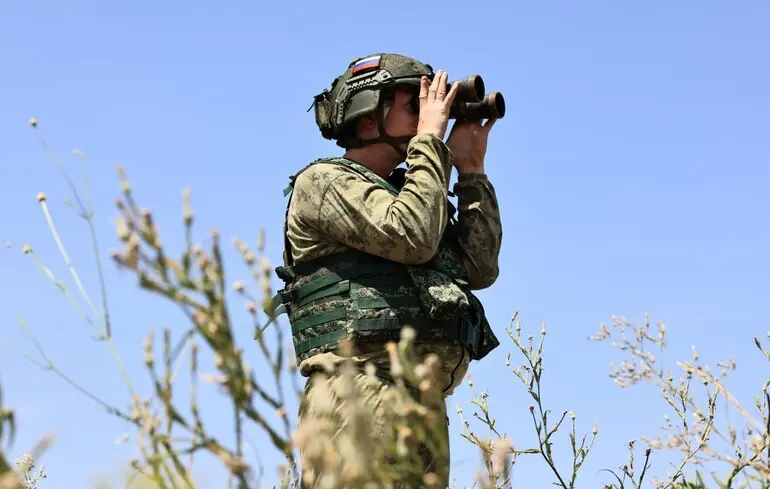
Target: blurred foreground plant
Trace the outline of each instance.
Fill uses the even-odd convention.
[[[18,476],[13,470],[5,454],[4,446],[6,434],[8,438],[8,447],[12,444],[16,428],[14,411],[7,407],[3,403],[2,389],[0,386],[0,489],[16,489],[22,487]]]
[[[164,246],[153,213],[138,206],[123,167],[118,168],[121,198],[117,200],[116,232],[123,249],[111,252],[112,260],[122,269],[135,274],[139,287],[179,307],[189,322],[189,329],[174,342],[170,330],[162,330],[160,357],[156,351],[157,336],[150,330],[144,345],[144,362],[154,389],[143,396],[133,387],[115,347],[90,197],[85,205],[64,166],[57,161],[33,118],[32,122],[46,151],[64,175],[72,191],[81,217],[88,222],[100,285],[101,302],[91,300],[57,230],[44,193],[37,198],[50,231],[75,286],[71,288],[59,280],[28,244],[21,249],[65,296],[93,331],[92,338],[108,345],[131,399],[124,409],[109,404],[59,369],[23,319],[18,322],[33,339],[38,356],[5,344],[39,367],[52,372],[78,391],[135,428],[139,456],[130,463],[133,481],[163,489],[195,488],[191,470],[198,453],[213,455],[225,472],[228,487],[249,488],[261,486],[255,463],[243,452],[247,424],[262,432],[285,461],[279,468],[281,488],[298,488],[301,484],[325,487],[435,487],[436,473],[422,473],[418,446],[440,458],[448,454],[448,446],[435,436],[440,393],[432,377],[436,358],[415,359],[411,329],[404,329],[400,343],[388,345],[394,385],[387,388],[381,408],[391,423],[381,436],[372,436],[372,411],[355,384],[374,381],[372,368],[363,373],[343,364],[334,396],[323,388],[330,371],[311,380],[322,388],[314,390],[321,416],[295,423],[287,410],[286,375],[294,382],[297,372],[290,346],[285,346],[282,329],[274,323],[275,347],[269,347],[263,324],[276,319],[262,314],[271,297],[272,264],[263,256],[265,236],[262,231],[255,250],[238,238],[232,240],[258,287],[253,295],[242,280],[227,281],[219,231],[210,231],[208,244],[195,243],[189,190],[182,191],[183,250],[176,255]],[[749,487],[769,487],[768,382],[756,400],[757,419],[741,406],[708,367],[700,364],[694,351],[692,361],[679,364],[685,374],[675,386],[672,373],[659,369],[644,342],[663,348],[666,334],[662,324],[654,337],[648,323],[637,327],[615,318],[622,339],[614,344],[632,356],[611,374],[622,387],[641,382],[655,382],[681,422],[681,429],[666,440],[648,439],[642,469],[635,470],[634,442],[629,443],[630,459],[609,487],[642,487],[643,483],[679,489],[703,487],[702,478],[692,484],[684,479],[684,466],[717,460],[731,464],[729,476],[718,480],[719,487],[734,487],[740,473]],[[576,489],[579,473],[599,432],[595,421],[590,440],[577,434],[576,415],[566,408],[553,420],[543,394],[544,325],[536,348],[532,336],[522,339],[520,324],[515,314],[507,331],[523,361],[514,369],[508,354],[505,365],[519,379],[533,401],[529,411],[538,447],[516,449],[513,440],[500,431],[489,405],[490,394],[473,392],[474,418],[489,431],[482,437],[459,408],[465,439],[479,448],[482,465],[476,473],[474,487],[485,489],[512,488],[511,470],[521,454],[536,455],[551,469],[556,487]],[[232,445],[208,429],[198,402],[199,380],[216,384],[227,400],[235,428]],[[231,289],[242,299],[267,369],[255,369],[237,344],[233,310],[226,294]],[[737,445],[737,429],[730,425],[724,434],[715,428],[716,397],[721,394],[744,417],[743,442]],[[664,480],[648,475],[651,453],[664,446],[684,452],[681,463]],[[569,464],[554,458],[555,436],[569,415],[571,426],[567,436],[572,459]],[[180,359],[189,351],[190,399],[178,402]],[[690,380],[696,376],[706,388],[706,407],[701,407],[690,391]],[[201,347],[211,354],[217,374],[200,374]],[[709,443],[713,433],[723,437],[737,456],[727,456]],[[0,410],[0,442],[6,427],[14,428],[12,412]],[[605,325],[594,341],[612,338]],[[83,153],[74,151],[87,175]],[[720,364],[725,371],[736,367],[732,361]],[[623,337],[626,330],[633,330],[633,339]],[[756,345],[770,359],[757,338]],[[295,385],[293,395],[303,395]],[[300,464],[305,480],[300,482]]]
[[[40,456],[50,444],[53,436],[49,435],[39,441],[32,451],[24,453],[16,462],[16,470],[9,464],[4,446],[7,437],[7,446],[9,447],[13,444],[16,428],[15,415],[14,411],[3,404],[3,393],[0,385],[0,489],[37,489],[39,480],[48,477],[41,465],[35,473],[36,463],[36,458]]]
[[[102,308],[96,307],[67,252],[44,192],[36,196],[45,220],[80,297],[75,294],[27,244],[21,248],[65,297],[93,330],[92,339],[107,343],[130,395],[129,409],[112,406],[62,371],[49,356],[27,323],[19,317],[19,323],[33,340],[38,356],[5,344],[38,367],[52,372],[78,391],[136,429],[139,457],[130,463],[137,480],[150,481],[158,488],[196,487],[190,473],[194,454],[204,452],[215,456],[226,471],[228,484],[242,488],[259,486],[255,468],[243,453],[245,423],[251,423],[266,434],[272,445],[285,459],[281,487],[299,487],[298,451],[303,448],[305,476],[324,487],[391,487],[394,482],[407,487],[435,485],[435,474],[424,474],[414,448],[421,444],[439,456],[449,450],[436,440],[431,424],[439,419],[435,402],[441,397],[436,382],[431,381],[436,358],[416,359],[412,349],[413,336],[406,328],[401,343],[388,345],[392,363],[390,373],[395,380],[383,409],[393,422],[387,435],[373,439],[365,399],[351,387],[354,372],[344,365],[341,377],[344,398],[333,416],[346,413],[341,428],[336,429],[331,417],[325,421],[316,419],[294,427],[287,409],[282,377],[296,374],[296,364],[284,351],[282,329],[275,324],[275,348],[268,348],[260,315],[272,296],[270,280],[273,268],[263,254],[265,233],[261,234],[255,251],[237,237],[233,242],[259,287],[258,293],[252,294],[241,280],[232,281],[232,289],[246,300],[246,308],[254,329],[254,337],[270,369],[257,372],[244,357],[243,348],[236,344],[232,309],[226,295],[228,289],[219,231],[211,230],[206,246],[194,242],[193,215],[188,189],[182,194],[182,223],[184,227],[184,249],[176,256],[164,246],[153,214],[138,205],[123,167],[118,167],[121,197],[117,201],[116,233],[124,248],[110,253],[116,265],[136,275],[139,287],[178,306],[190,322],[190,329],[174,343],[169,329],[162,332],[162,354],[157,358],[155,333],[149,331],[144,346],[144,363],[155,391],[143,397],[130,381],[114,343],[90,199],[83,200],[68,173],[47,144],[35,119],[30,122],[39,136],[45,150],[66,178],[81,217],[88,222],[93,250],[98,267]],[[208,430],[196,398],[200,379],[216,383],[231,405],[235,431],[233,446],[229,446]],[[187,348],[190,352],[191,395],[186,407],[176,401],[180,354]],[[200,375],[200,345],[206,345],[213,357],[217,375]],[[76,150],[73,154],[79,158],[87,176],[84,153]],[[483,487],[493,487],[498,476],[493,475]],[[366,378],[372,380],[372,372],[367,369]]]

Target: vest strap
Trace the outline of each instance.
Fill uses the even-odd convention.
[[[292,324],[291,328],[294,335],[308,328],[320,325],[326,323],[347,318],[347,311],[345,307],[340,307],[307,317],[297,321]]]
[[[347,331],[343,328],[337,330],[304,340],[295,344],[296,356],[298,357],[315,348],[339,342],[347,336]]]
[[[366,332],[390,330],[400,331],[406,324],[416,330],[416,340],[433,340],[431,333],[438,326],[444,329],[447,339],[457,341],[468,350],[472,359],[477,359],[482,339],[481,330],[467,317],[463,316],[454,320],[438,321],[412,317],[372,318],[351,319],[354,340],[357,332]],[[348,331],[346,327],[339,327],[329,332],[315,337],[295,343],[296,356],[300,357],[312,349],[337,343],[348,336]],[[314,326],[341,319],[346,317],[344,309],[338,308],[305,319],[326,319],[322,321],[314,321]]]

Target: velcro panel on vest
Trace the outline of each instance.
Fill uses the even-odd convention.
[[[302,341],[295,346],[296,354],[298,357],[310,350],[328,344],[337,342],[343,339],[347,336],[347,331],[343,328]]]
[[[333,272],[302,285],[286,293],[287,298],[292,302],[299,302],[306,298],[307,296],[316,292],[323,288],[343,281],[343,278]]]
[[[418,298],[410,296],[385,297],[353,300],[352,307],[359,310],[372,309],[379,309],[393,307],[419,307],[421,304]],[[302,330],[333,321],[346,319],[349,314],[346,308],[340,307],[298,320],[292,326],[292,333],[296,334]],[[311,349],[342,340],[348,336],[347,328],[341,326],[339,329],[311,338],[298,342],[295,347],[295,354],[299,357]],[[370,331],[390,329],[398,330],[402,328],[399,318],[360,318],[351,320],[353,331]]]
[[[301,319],[295,322],[291,325],[292,333],[295,334],[305,329],[329,322],[344,319],[347,317],[347,309],[343,307],[340,307]]]
[[[298,294],[299,298],[297,300],[297,307],[302,307],[316,300],[323,299],[331,296],[345,293],[349,291],[351,287],[350,280],[342,280],[326,289],[317,290],[304,294],[305,295]],[[306,285],[313,284],[312,282]],[[328,285],[324,285],[325,288]]]

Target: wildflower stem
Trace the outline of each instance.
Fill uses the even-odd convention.
[[[645,449],[645,459],[642,470],[639,480],[638,484],[634,484],[636,488],[641,489],[644,478],[647,471],[650,466],[649,464],[649,460],[651,453],[651,449]]]
[[[69,256],[59,235],[50,213],[45,199],[41,199],[39,202],[49,228],[61,255],[75,283],[78,290],[81,294],[95,316],[98,316],[96,310],[85,291],[79,276]]]
[[[40,259],[31,247],[25,245],[24,250],[27,255],[28,253],[44,274],[51,282],[55,286],[59,289],[82,317],[92,328],[96,337],[101,336],[101,333],[94,323],[90,316],[86,313],[63,282],[57,280],[53,273]]]
[[[768,467],[770,467],[770,393],[765,392],[766,404],[768,411],[765,421],[766,423],[765,437],[767,445],[767,459]]]
[[[72,387],[96,403],[104,407],[107,412],[120,418],[132,424],[137,424],[136,420],[124,413],[119,409],[111,405],[88,390],[58,368],[43,351],[38,342],[33,336],[35,342],[45,361],[45,363],[40,362],[27,353],[15,347],[4,340],[0,340],[0,344],[4,345],[10,350],[18,354],[33,364],[44,370],[51,371]],[[32,335],[31,329],[27,331]]]
[[[111,322],[107,296],[102,262],[100,258],[100,251],[93,220],[94,215],[93,210],[93,203],[91,197],[87,164],[84,155],[80,152],[76,152],[76,155],[81,161],[83,172],[85,191],[88,206],[86,210],[80,203],[81,210],[83,217],[88,223],[90,236],[99,279],[105,330],[105,339],[111,339]],[[73,187],[73,193],[77,196],[77,192]]]
[[[96,310],[85,291],[79,276],[64,247],[64,245],[57,231],[46,202],[44,198],[39,200],[51,233],[77,287],[94,314],[97,315]],[[99,338],[105,340],[109,346],[114,360],[120,371],[122,377],[132,397],[135,398],[136,394],[132,384],[127,374],[124,366],[111,336],[104,334]]]

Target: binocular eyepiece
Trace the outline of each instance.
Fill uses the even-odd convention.
[[[480,75],[476,74],[458,80],[458,90],[456,96],[450,109],[450,119],[472,120],[472,121],[484,119],[500,119],[504,117],[505,113],[505,102],[502,93],[498,92],[486,93],[485,86],[483,79]],[[447,87],[447,93],[451,87],[456,82],[450,82]]]

